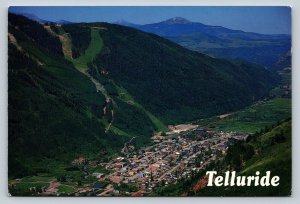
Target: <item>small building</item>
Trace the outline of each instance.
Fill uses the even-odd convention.
[[[93,176],[99,179],[105,176],[104,175],[103,173],[94,172],[93,174],[92,172],[92,176]]]

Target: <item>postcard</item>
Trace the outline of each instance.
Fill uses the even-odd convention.
[[[291,72],[291,8],[283,6],[213,6],[81,6],[77,7],[39,6],[13,6],[8,8],[8,191],[10,196],[113,196],[144,197],[261,196],[290,196],[292,183],[291,103],[292,99]]]

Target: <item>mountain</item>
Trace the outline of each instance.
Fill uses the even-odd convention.
[[[169,39],[187,48],[210,55],[210,56],[231,59],[238,59],[245,60],[249,62],[256,63],[269,68],[279,59],[281,55],[291,49],[291,40],[289,36],[272,36],[268,37],[264,36],[258,36],[255,34],[241,34],[237,35],[229,34],[230,35],[225,34],[219,37],[214,36],[207,34],[197,32],[199,33],[189,33],[174,37],[166,37]]]
[[[121,25],[134,28],[161,36],[170,40],[184,47],[198,52],[207,54],[213,57],[237,60],[245,60],[249,62],[259,64],[272,70],[273,64],[277,62],[282,55],[291,50],[291,35],[267,35],[230,29],[220,26],[215,26],[207,25],[197,22],[193,22],[181,17],[174,17],[158,23],[146,24],[144,25],[136,24],[123,20],[116,21],[114,24]],[[29,18],[43,24],[47,23],[66,24],[72,24],[73,22],[62,20],[54,22],[43,20],[31,14],[21,14]]]
[[[190,21],[180,17],[176,17],[161,22],[143,25],[132,25],[128,24],[126,25],[146,32],[153,33],[166,38],[179,44],[186,48],[216,57],[247,60],[247,61],[269,67],[278,60],[281,55],[291,49],[291,37],[288,35],[267,35],[236,30],[229,29],[221,26],[212,26]]]
[[[169,41],[157,36],[148,34],[129,28],[104,23],[102,24],[89,24],[95,27],[106,27],[99,30],[104,46],[103,51],[98,55],[94,61],[95,66],[99,69],[105,69],[114,82],[123,87],[140,103],[148,110],[168,124],[181,122],[222,112],[244,106],[252,102],[253,97],[257,99],[262,97],[267,92],[264,92],[273,82],[272,76],[268,77],[269,72],[258,66],[243,62],[231,62],[224,60],[211,58],[211,57],[185,49]],[[63,26],[67,31],[71,26]],[[76,30],[80,29],[79,25],[76,26]],[[263,81],[263,84],[256,82]]]
[[[8,99],[9,159],[9,177],[21,177],[38,173],[51,173],[52,165],[55,165],[54,172],[59,164],[68,165],[75,158],[83,155],[88,158],[100,158],[104,160],[122,148],[125,142],[129,141],[134,136],[139,136],[133,141],[140,146],[150,141],[150,137],[154,131],[164,130],[164,126],[159,124],[161,122],[141,107],[130,105],[121,100],[116,99],[114,113],[111,109],[112,104],[96,86],[94,82],[86,75],[78,71],[71,62],[65,59],[60,39],[49,32],[49,26],[42,25],[19,15],[9,14],[8,77]]]
[[[192,24],[192,22],[184,18],[180,17],[173,17],[175,18],[171,18],[161,23],[163,23],[168,25],[177,24]]]
[[[158,23],[147,24],[138,26],[137,28],[147,32],[153,33],[161,36],[168,37],[172,37],[179,36],[183,34],[190,33],[200,32],[211,35],[216,36],[223,34],[227,33],[226,34],[236,33],[238,34],[243,32],[241,31],[236,30],[232,30],[219,26],[211,26],[196,22],[192,22],[186,19],[179,17],[174,17]]]
[[[132,140],[137,148],[151,143],[150,138],[154,132],[167,131],[166,125],[179,123],[223,113],[242,108],[264,97],[276,82],[269,71],[259,66],[240,61],[235,62],[214,58],[187,49],[161,37],[131,28],[107,23],[89,23],[54,25],[43,25],[19,15],[9,14],[8,85],[9,176],[13,178],[45,172],[57,171],[52,167],[60,163],[69,164],[74,158],[81,156],[105,160],[121,149],[126,141]]]

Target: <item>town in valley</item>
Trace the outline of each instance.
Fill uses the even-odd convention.
[[[82,195],[97,196],[146,196],[151,194],[151,192],[157,188],[177,183],[178,181],[189,178],[201,170],[205,170],[211,162],[215,162],[224,156],[229,145],[234,143],[237,140],[245,140],[249,134],[242,133],[218,131],[189,124],[183,124],[176,126],[169,126],[170,132],[164,133],[157,133],[152,138],[154,145],[136,150],[132,143],[134,137],[128,142],[124,144],[124,147],[118,156],[108,162],[103,162],[95,160],[89,160],[84,157],[79,157],[73,160],[71,164],[73,166],[80,167],[85,177],[92,177],[96,180],[92,183],[79,186],[73,186],[72,188],[76,189],[73,194],[78,196]],[[49,186],[41,189],[39,195],[53,195],[59,196],[58,188],[65,181],[53,180]],[[105,169],[107,173],[86,170],[91,169]],[[31,190],[36,191],[36,189]]]

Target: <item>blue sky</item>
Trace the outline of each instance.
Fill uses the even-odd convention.
[[[291,11],[289,7],[164,7],[160,6],[156,7],[121,7],[103,6],[101,7],[10,7],[9,11],[16,13],[28,13],[33,14],[42,19],[51,21],[66,20],[74,22],[114,22],[120,20],[125,20],[132,23],[143,24],[159,22],[174,17],[182,17],[195,22],[200,22],[209,25],[218,25],[233,29],[266,34],[291,34]]]

